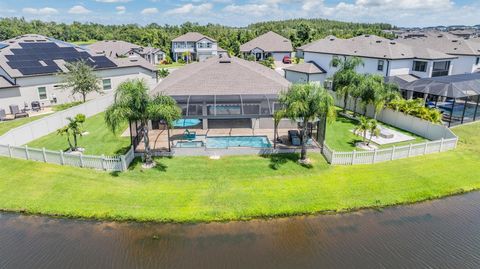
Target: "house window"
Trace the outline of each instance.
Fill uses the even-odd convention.
[[[427,68],[427,62],[421,61],[414,61],[413,66],[413,70],[419,72],[426,72]]]
[[[480,61],[480,57],[477,57],[476,60],[476,65],[479,65]]]
[[[42,100],[47,100],[48,98],[46,87],[38,87],[38,91],[39,99]]]
[[[377,70],[379,71],[383,71],[384,69],[384,60],[378,60]]]
[[[449,75],[450,61],[442,61],[440,62],[434,62],[433,67],[432,73],[432,77],[445,76]]]
[[[112,88],[111,83],[111,79],[103,79],[102,82],[103,86],[103,90],[106,91],[111,90]]]

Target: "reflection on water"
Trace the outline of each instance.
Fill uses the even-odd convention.
[[[186,225],[170,224],[142,224],[65,220],[10,214],[0,214],[0,268],[322,268],[480,268],[480,192],[416,205],[391,208],[382,212],[370,211],[341,215],[290,218],[277,220]]]

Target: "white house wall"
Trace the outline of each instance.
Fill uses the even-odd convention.
[[[452,63],[453,64],[452,75],[461,74],[466,74],[471,73],[480,68],[480,64],[476,65],[477,56],[458,56],[458,58],[453,60]]]
[[[22,86],[16,88],[0,89],[0,108],[5,109],[8,114],[9,112],[9,105],[18,105],[21,110],[26,102],[30,108],[31,101],[40,101],[42,106],[48,106],[52,105],[51,101],[54,94],[57,99],[57,104],[67,103],[82,100],[81,96],[79,95],[72,96],[69,89],[64,90],[54,87],[60,84],[61,78],[56,75],[50,75],[46,76],[39,76],[19,78],[17,80],[17,84]],[[151,72],[139,67],[130,67],[124,68],[103,70],[95,72],[98,77],[102,79],[111,79],[112,90],[116,89],[119,85],[121,83],[128,79],[145,79],[149,87],[152,88],[156,85],[156,76],[154,72]],[[46,87],[48,100],[40,100],[38,93],[38,87]],[[87,96],[88,99],[92,99],[100,96],[100,93],[92,93]]]

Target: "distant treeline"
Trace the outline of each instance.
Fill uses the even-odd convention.
[[[172,39],[187,32],[196,31],[216,39],[221,47],[233,54],[238,54],[240,45],[268,31],[274,31],[293,41],[293,46],[297,47],[329,35],[334,35],[341,38],[347,38],[365,34],[373,34],[386,37],[392,37],[382,31],[393,27],[389,24],[378,23],[374,24],[360,23],[352,23],[321,19],[296,19],[280,21],[271,21],[252,24],[246,27],[239,28],[224,26],[217,24],[200,25],[196,23],[187,22],[181,25],[159,25],[154,23],[144,26],[134,24],[118,25],[105,25],[94,23],[83,23],[75,22],[71,24],[37,21],[39,20],[28,21],[23,18],[0,18],[0,41],[17,36],[30,33],[43,35],[70,42],[78,42],[96,40],[122,40],[145,46],[149,45],[160,48],[166,51],[170,51]]]

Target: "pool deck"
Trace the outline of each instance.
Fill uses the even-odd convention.
[[[187,129],[191,132],[196,132],[197,138],[193,141],[202,141],[205,136],[266,136],[270,141],[273,147],[274,129],[262,129],[240,128],[223,128],[221,129]],[[154,151],[161,152],[168,152],[168,143],[167,130],[149,130],[150,146]],[[278,133],[283,143],[277,144],[277,148],[287,150],[298,150],[300,147],[290,145],[288,141],[288,130],[292,129],[278,129]],[[174,129],[170,131],[172,149],[176,149],[172,146],[181,141],[186,141],[183,136],[185,129]],[[143,143],[140,143],[135,151],[141,152],[145,149]],[[238,148],[227,149],[230,151],[249,152]],[[309,149],[319,149],[318,145],[310,145]],[[192,149],[184,148],[183,151],[191,150]],[[244,150],[249,148],[240,148]]]

